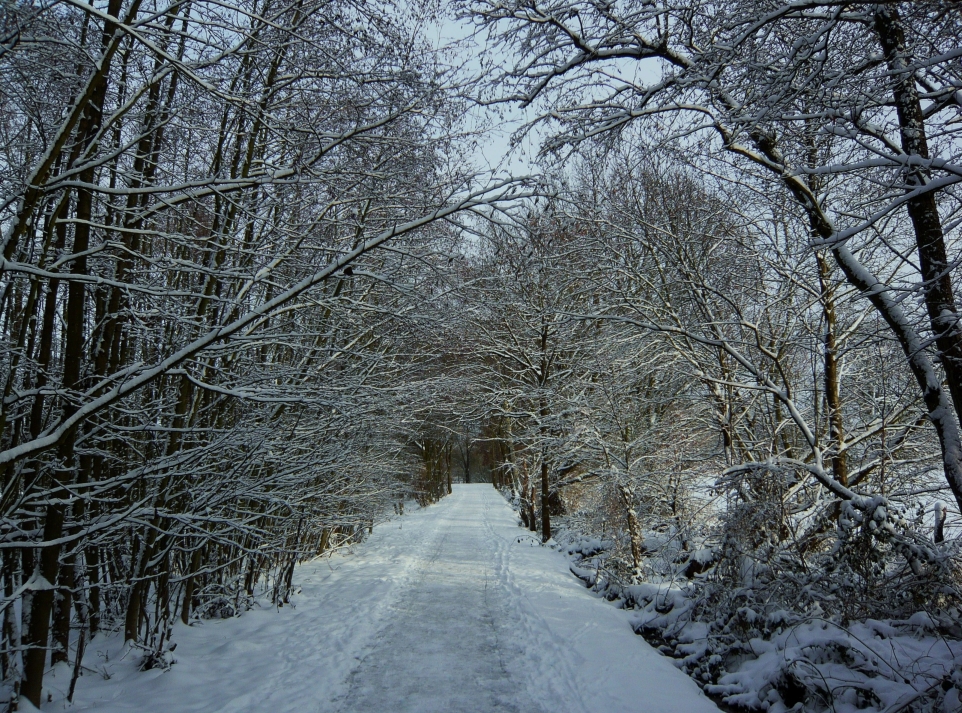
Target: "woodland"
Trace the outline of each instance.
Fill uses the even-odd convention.
[[[445,497],[455,480],[483,479],[502,491],[541,542],[567,550],[586,585],[637,614],[636,629],[714,696],[736,709],[962,711],[962,432],[962,330],[958,289],[962,206],[962,5],[955,0],[868,3],[833,0],[198,0],[3,0],[0,10],[0,667],[4,706],[41,705],[45,671],[61,663],[80,678],[85,647],[96,635],[120,635],[150,669],[169,665],[174,623],[242,616],[258,596],[286,604],[296,564],[361,540],[382,519]],[[511,144],[536,143],[539,158],[523,171],[478,169],[489,126],[514,110],[526,116]],[[439,43],[435,27],[455,23],[464,39]]]

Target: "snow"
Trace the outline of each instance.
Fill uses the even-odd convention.
[[[676,665],[731,709],[773,713],[962,713],[962,642],[959,637],[958,610],[919,611],[902,619],[844,620],[824,614],[817,605],[806,612],[786,610],[747,588],[741,590],[738,598],[753,605],[713,604],[710,598],[719,591],[703,580],[653,574],[653,581],[624,584],[604,564],[609,552],[594,544],[599,541],[567,526],[561,517],[558,537],[571,561],[570,570],[591,589],[630,613],[633,628],[675,660]],[[695,550],[690,559],[711,559],[711,548]],[[890,520],[898,515],[890,506],[884,516]],[[874,512],[881,510],[882,499],[876,499]]]
[[[853,623],[844,629],[829,621],[811,621],[785,630],[767,639],[753,638],[749,643],[755,657],[745,661],[737,671],[721,677],[718,684],[706,687],[712,692],[724,697],[726,703],[750,709],[765,709],[772,713],[783,713],[793,701],[784,702],[786,684],[808,691],[818,691],[824,707],[843,713],[870,710],[893,711],[906,710],[909,702],[926,697],[945,681],[952,681],[962,647],[939,637],[926,636],[919,631],[914,635],[891,635],[892,626],[882,623],[877,628],[871,620],[866,623]],[[941,711],[957,711],[948,697],[942,701]],[[931,619],[922,614],[915,616],[924,623],[931,624]]]
[[[631,631],[628,615],[587,590],[568,570],[569,560],[560,552],[542,546],[518,524],[513,510],[490,485],[462,485],[440,503],[376,527],[367,541],[351,553],[313,561],[297,568],[294,581],[302,588],[288,607],[254,609],[237,618],[175,629],[176,662],[169,670],[137,671],[138,652],[124,649],[116,638],[97,638],[89,644],[84,663],[88,670],[76,686],[75,710],[104,712],[292,712],[515,711],[551,713],[643,710],[647,713],[717,713],[717,709],[688,677]],[[64,669],[48,679],[52,700],[43,710],[61,709],[69,674]]]

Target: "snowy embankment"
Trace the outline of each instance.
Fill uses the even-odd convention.
[[[90,643],[75,698],[75,709],[102,712],[271,712],[329,711],[482,713],[491,710],[554,713],[603,711],[642,711],[646,713],[718,713],[693,682],[630,630],[629,615],[587,592],[568,570],[568,561],[561,553],[542,547],[517,526],[514,512],[491,486],[460,486],[439,504],[376,527],[370,538],[353,552],[303,564],[294,576],[301,589],[289,607],[254,609],[237,618],[175,629],[176,661],[169,670],[137,671],[138,653],[125,653],[117,639],[99,638]],[[62,709],[68,674],[49,678],[52,702],[43,709]]]
[[[735,708],[773,713],[797,712],[870,713],[962,713],[962,645],[957,632],[951,638],[944,635],[945,624],[921,611],[903,621],[854,620],[844,624],[820,616],[804,616],[775,607],[764,613],[747,606],[738,607],[731,618],[705,619],[711,607],[699,607],[699,599],[705,595],[683,577],[659,583],[618,585],[605,577],[603,561],[611,544],[568,531],[559,536],[563,549],[572,560],[571,571],[592,590],[631,612],[631,627],[674,659],[677,666],[702,684],[707,692]]]

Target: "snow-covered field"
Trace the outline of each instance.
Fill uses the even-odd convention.
[[[491,485],[463,485],[438,504],[376,527],[371,537],[353,553],[315,560],[298,568],[294,580],[302,589],[288,608],[252,610],[237,618],[175,629],[176,663],[167,671],[137,671],[136,653],[126,655],[117,639],[99,638],[91,642],[84,664],[90,669],[78,682],[74,710],[102,712],[311,712],[460,712],[513,711],[553,713],[607,711],[658,713],[717,713],[717,709],[686,676],[631,631],[629,614],[592,595],[570,572],[563,554],[541,546],[517,525],[515,514]],[[62,710],[68,673],[48,678],[52,700],[43,710]]]

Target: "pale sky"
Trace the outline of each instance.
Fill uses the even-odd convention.
[[[479,169],[490,171],[495,175],[527,175],[535,172],[531,162],[536,156],[538,148],[536,139],[526,135],[520,145],[511,150],[510,136],[528,121],[534,118],[534,112],[525,112],[515,106],[502,105],[498,107],[474,107],[474,118],[468,121],[484,131],[472,159]],[[475,40],[470,37],[473,28],[450,17],[438,25],[434,34],[438,48],[446,47],[455,42],[463,43],[457,54],[466,74],[477,75],[481,70],[479,59],[483,37]]]
[[[525,136],[512,151],[509,144],[511,136],[527,122],[534,120],[538,113],[534,110],[523,111],[515,105],[501,105],[497,107],[475,107],[473,123],[478,127],[486,127],[482,138],[474,154],[474,161],[480,169],[492,171],[494,175],[529,175],[537,172],[533,164],[546,129],[539,127]],[[662,74],[661,61],[654,59],[643,60],[623,59],[608,61],[598,68],[598,85],[599,97],[603,98],[616,88],[628,85],[639,87],[660,81]],[[484,37],[472,38],[474,27],[449,16],[438,23],[433,33],[439,49],[457,42],[462,43],[453,59],[461,63],[466,74],[475,75],[483,71],[479,60]],[[442,10],[449,9],[450,5],[444,4]]]

